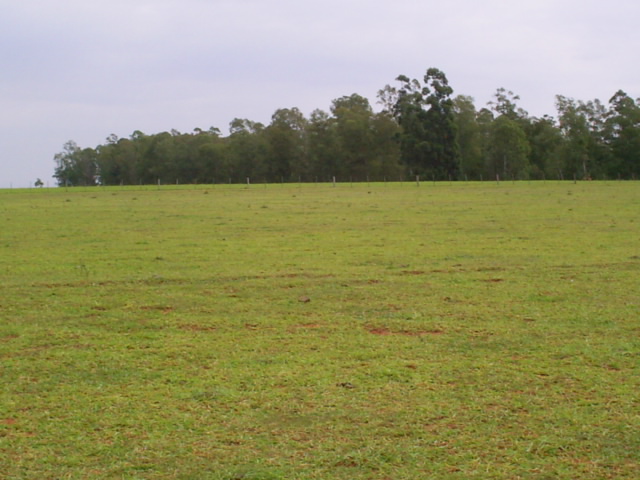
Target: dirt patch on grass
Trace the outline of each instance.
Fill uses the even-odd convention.
[[[182,330],[189,331],[213,331],[217,330],[217,328],[212,326],[193,324],[188,324],[184,325],[180,325],[178,328]]]
[[[403,270],[401,273],[404,275],[425,275],[427,272],[420,270]]]
[[[422,330],[392,330],[386,327],[367,327],[367,331],[372,334],[382,336],[394,335],[409,336],[418,336],[435,335],[439,335],[444,334],[444,331],[440,329]]]
[[[299,324],[295,325],[294,324],[292,328],[301,329],[317,329],[322,327],[323,325],[319,323],[305,323],[303,324]]]
[[[142,306],[138,308],[143,311],[159,311],[165,314],[167,314],[173,311],[174,307],[170,306],[154,305],[149,305],[147,306]]]

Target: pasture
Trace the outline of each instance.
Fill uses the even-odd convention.
[[[637,479],[640,466],[640,186],[637,182],[464,183],[212,186],[0,190],[0,479],[212,479],[216,480],[513,479]]]

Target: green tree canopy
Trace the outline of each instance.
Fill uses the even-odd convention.
[[[597,100],[581,101],[558,95],[556,99],[557,116],[530,117],[526,111],[518,106],[519,96],[504,88],[499,88],[486,108],[476,109],[473,98],[462,95],[455,97],[444,71],[429,67],[420,81],[400,74],[394,87],[387,85],[377,93],[381,111],[376,112],[365,97],[355,93],[332,100],[329,112],[315,109],[308,118],[297,108],[276,109],[268,126],[248,119],[235,118],[230,123],[228,136],[215,127],[184,133],[174,129],[149,135],[136,129],[127,139],[109,135],[104,143],[93,148],[82,148],[72,141],[65,143],[61,152],[54,155],[56,177],[59,185],[91,185],[221,182],[272,181],[306,181],[339,179],[372,180],[418,175],[431,179],[489,179],[499,175],[503,178],[637,178],[640,173],[640,105],[623,91],[616,92],[606,105]]]

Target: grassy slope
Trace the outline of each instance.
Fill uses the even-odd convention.
[[[410,185],[200,187],[196,189],[117,189],[0,191],[0,375],[0,478],[289,479],[542,479],[637,479],[640,438],[640,333],[638,283],[640,268],[640,191],[636,183],[593,183]]]

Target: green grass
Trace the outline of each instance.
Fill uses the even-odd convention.
[[[243,480],[320,479],[637,479],[640,463],[640,184],[631,182],[399,184],[224,186],[26,190],[0,190],[0,479],[196,479]]]

